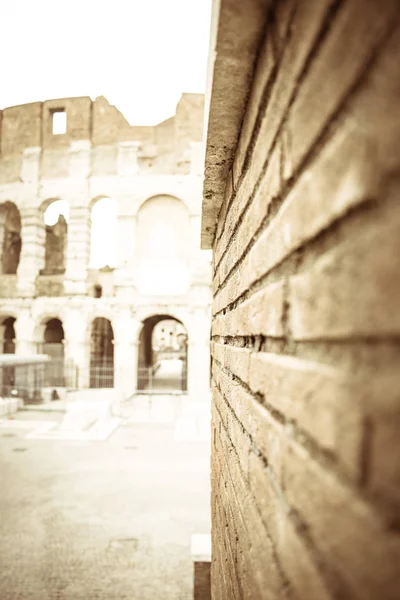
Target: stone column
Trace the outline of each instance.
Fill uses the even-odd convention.
[[[210,393],[210,349],[209,345],[210,329],[210,317],[206,308],[202,307],[194,309],[191,325],[188,332],[189,336],[188,353],[188,392],[191,399],[198,400],[208,400]]]
[[[22,245],[19,265],[17,270],[18,294],[23,297],[33,297],[35,294],[35,282],[40,270],[44,265],[45,241],[45,229],[43,216],[39,208],[33,207],[29,207],[20,209],[21,221],[21,231]]]
[[[115,343],[114,348],[114,358],[115,388],[120,396],[121,400],[129,398],[134,392],[136,388],[138,353],[138,334],[140,326],[139,322],[130,308],[126,307],[121,311],[113,322]]]
[[[19,309],[18,317],[14,323],[16,347],[15,353],[19,355],[28,355],[37,354],[37,350],[34,335],[34,322],[31,315],[30,309],[28,307]]]
[[[83,388],[88,387],[89,381],[90,340],[90,335],[88,341],[88,324],[86,316],[81,307],[71,307],[67,312],[63,323],[64,329],[65,341],[64,354],[67,367],[72,376],[73,365],[77,366],[77,380],[78,388]]]
[[[87,273],[90,255],[90,209],[86,206],[72,206],[70,210],[70,217],[68,225],[67,256],[65,282],[65,291],[66,295],[85,295],[87,290]]]
[[[31,297],[35,294],[35,280],[40,268],[43,266],[45,245],[45,232],[43,216],[37,202],[39,183],[41,147],[29,147],[24,149],[20,173],[20,178],[23,183],[23,195],[20,212],[21,218],[21,233],[22,245],[19,265],[17,273],[18,291],[19,295]]]

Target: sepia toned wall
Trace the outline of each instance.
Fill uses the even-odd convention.
[[[297,598],[301,600],[345,599],[394,600],[400,596],[400,539],[399,535],[400,481],[400,344],[400,194],[398,141],[400,134],[400,15],[398,2],[309,0],[273,2],[224,0],[215,2],[211,37],[209,107],[203,209],[202,246],[213,250],[212,386],[213,390],[212,455],[212,596],[214,600]]]
[[[21,354],[35,352],[42,339],[43,324],[50,318],[60,318],[65,334],[65,358],[79,365],[81,385],[88,385],[91,325],[97,316],[110,319],[114,333],[114,357],[117,386],[127,394],[132,392],[136,384],[139,336],[143,320],[154,314],[169,314],[181,320],[188,332],[190,353],[193,358],[189,365],[189,390],[202,396],[209,384],[209,341],[211,292],[210,260],[198,247],[201,215],[202,166],[203,150],[202,138],[204,99],[199,94],[183,94],[178,104],[177,114],[159,125],[144,127],[131,126],[119,111],[102,96],[93,100],[87,97],[59,99],[8,108],[1,111],[0,130],[0,241],[3,245],[4,223],[9,222],[10,206],[19,211],[22,245],[17,272],[0,274],[0,320],[12,316],[16,318],[16,352]],[[143,293],[138,284],[138,215],[149,198],[165,213],[165,205],[173,201],[182,206],[187,216],[185,257],[189,271],[188,286],[177,294],[167,289],[157,289],[156,280],[151,293]],[[93,269],[90,264],[91,211],[97,200],[106,197],[114,199],[117,205],[117,265],[111,270]],[[43,213],[54,200],[64,200],[69,207],[65,247],[65,264],[54,265],[45,250],[46,232]],[[52,119],[54,110],[64,110],[67,118],[66,134],[52,134]],[[102,298],[94,298],[95,285],[102,286]],[[104,244],[110,243],[105,230]]]

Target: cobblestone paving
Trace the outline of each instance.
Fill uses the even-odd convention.
[[[190,538],[193,533],[209,533],[209,461],[207,444],[203,442],[174,442],[174,427],[152,424],[137,425],[131,422],[121,426],[104,442],[74,442],[25,439],[26,429],[0,429],[0,600],[189,600],[192,596],[192,566],[190,554]],[[27,418],[23,413],[18,418]]]

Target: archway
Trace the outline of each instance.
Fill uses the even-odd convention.
[[[50,318],[45,324],[43,336],[43,343],[40,352],[46,354],[50,357],[50,362],[46,364],[45,373],[46,385],[52,387],[65,387],[64,356],[64,330],[61,320],[57,318]]]
[[[40,273],[44,275],[55,275],[64,273],[66,266],[66,258],[67,238],[69,214],[69,206],[67,202],[62,200],[55,200],[48,205],[44,213],[45,233],[45,260],[44,267]]]
[[[190,284],[190,273],[189,269],[190,257],[190,218],[188,209],[182,201],[174,197],[168,196],[158,196],[149,199],[140,207],[137,217],[137,230],[135,256],[137,267],[137,283],[139,290],[143,293],[154,295],[172,295],[186,293]]]
[[[15,354],[15,327],[14,327],[16,320],[14,317],[6,317],[1,320],[1,333],[0,337],[2,346],[1,349],[2,353],[7,354]]]
[[[162,314],[149,317],[143,323],[139,338],[137,390],[144,392],[165,392],[187,392],[187,356],[188,338],[187,331],[181,321],[169,315]]]
[[[4,317],[0,322],[0,334],[1,352],[4,354],[15,354],[16,345],[15,342],[15,327],[14,327],[16,320],[14,317]],[[9,396],[12,390],[15,386],[15,366],[7,366],[0,370],[1,391],[1,395],[5,396]]]
[[[19,263],[22,244],[21,233],[21,222],[19,210],[12,202],[8,201],[0,205],[0,245],[1,251],[0,272],[3,274],[16,274]]]
[[[90,388],[114,388],[114,335],[112,325],[110,321],[103,317],[96,317],[92,323],[91,336],[90,359]]]

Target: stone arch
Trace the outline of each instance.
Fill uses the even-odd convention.
[[[44,265],[39,274],[46,275],[59,275],[64,273],[66,269],[66,257],[69,215],[69,204],[65,200],[58,198],[53,198],[43,202],[41,206],[41,212],[45,230],[44,233]]]
[[[21,230],[21,220],[20,213],[16,205],[13,202],[7,201],[0,205],[0,245],[1,253],[0,272],[3,274],[16,274],[19,264],[22,245]]]
[[[33,340],[36,345],[38,352],[41,352],[42,346],[45,342],[45,333],[46,327],[48,322],[54,320],[59,320],[62,325],[65,334],[64,324],[64,318],[62,312],[56,311],[58,310],[54,308],[47,311],[42,312],[35,320],[35,324],[33,330]]]
[[[91,324],[90,351],[90,388],[114,388],[114,332],[111,320],[104,317],[95,317]]]
[[[89,263],[90,267],[94,269],[109,268],[114,269],[117,264],[117,226],[118,204],[116,199],[109,196],[98,196],[90,202],[90,258]],[[108,244],[103,244],[106,238]]]
[[[139,335],[138,354],[138,368],[137,389],[143,391],[171,391],[182,392],[187,391],[188,334],[188,330],[181,320],[170,314],[154,314],[144,319]],[[165,330],[161,327],[165,323]]]
[[[50,358],[50,362],[45,365],[45,387],[63,387],[66,385],[65,358],[65,333],[62,319],[51,314],[41,317],[40,322],[35,329],[35,335],[37,351],[40,354],[47,354]]]
[[[185,293],[188,289],[190,284],[190,213],[184,202],[173,196],[162,195],[153,196],[142,203],[137,213],[137,222],[135,252],[135,258],[137,266],[136,276],[138,288],[142,293],[153,295],[173,295]]]
[[[183,204],[190,213],[191,207],[189,203],[183,198],[172,193],[165,192],[161,189],[156,193],[152,193],[151,195],[141,199],[140,200],[137,206],[137,214],[146,203],[155,199],[162,198],[170,198],[179,202]]]
[[[16,347],[16,336],[15,329],[16,317],[8,315],[0,317],[0,353],[9,354],[14,354]]]

